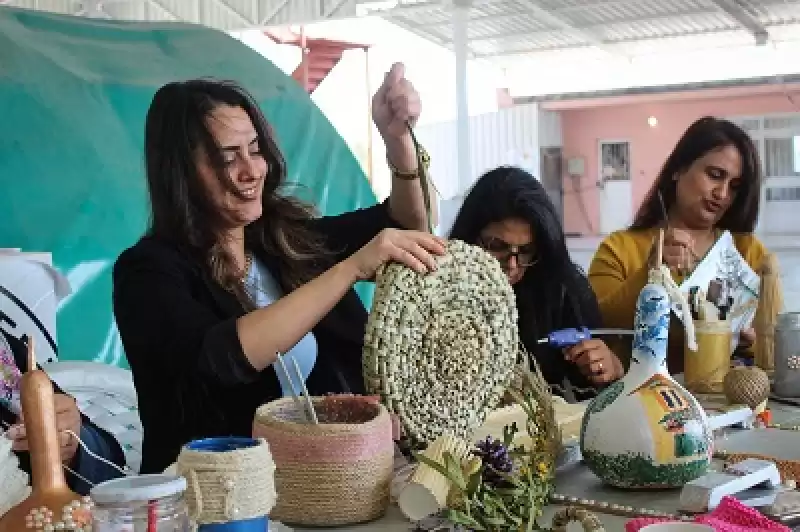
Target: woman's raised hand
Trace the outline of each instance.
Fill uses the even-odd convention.
[[[365,280],[372,279],[379,267],[388,262],[399,262],[420,273],[426,273],[436,270],[435,256],[443,255],[446,251],[445,240],[429,233],[418,231],[391,229],[385,229],[374,238],[366,245],[346,260],[354,269],[358,280]]]
[[[662,260],[665,265],[672,270],[686,273],[692,270],[696,261],[696,257],[694,253],[694,242],[691,236],[688,232],[677,229],[665,229]],[[650,257],[650,268],[658,266],[654,263],[656,259],[656,250],[657,242],[654,242]]]

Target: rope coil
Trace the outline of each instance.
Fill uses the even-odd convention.
[[[576,522],[580,524],[585,532],[605,532],[603,525],[597,516],[591,512],[585,509],[579,507],[569,506],[558,511],[554,516],[552,522],[553,528],[553,532],[567,532],[567,525],[572,522]]]

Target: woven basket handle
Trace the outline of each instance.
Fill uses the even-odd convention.
[[[576,522],[580,524],[585,532],[605,532],[604,527],[596,515],[582,508],[569,506],[560,510],[554,515],[552,522],[553,532],[567,532],[567,525],[572,522]]]

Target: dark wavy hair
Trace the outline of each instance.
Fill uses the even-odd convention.
[[[733,202],[717,224],[718,228],[741,233],[754,232],[759,213],[762,177],[762,169],[758,151],[750,136],[738,126],[729,121],[712,117],[703,117],[691,124],[668,157],[635,217],[631,229],[646,229],[658,226],[664,222],[664,216],[658,193],[660,191],[668,212],[676,200],[677,183],[675,177],[681,175],[696,161],[709,152],[732,145],[740,154],[742,166],[741,183]]]
[[[529,173],[517,167],[500,167],[486,173],[478,179],[466,196],[450,232],[450,237],[474,244],[478,241],[481,232],[491,223],[514,218],[528,221],[534,234],[538,261],[527,269],[523,278],[514,285],[519,315],[520,340],[529,352],[535,354],[538,349],[537,340],[556,328],[583,325],[590,327],[600,326],[601,318],[596,299],[581,268],[571,260],[561,222],[555,208],[546,191],[537,179]],[[564,315],[571,315],[578,323],[564,324]],[[537,357],[543,364],[545,357]]]
[[[197,166],[198,154],[206,153],[219,181],[235,196],[243,197],[226,173],[221,151],[209,129],[208,118],[217,106],[226,105],[243,109],[250,118],[257,134],[259,147],[268,164],[262,197],[263,211],[262,217],[245,227],[245,245],[256,252],[262,252],[277,260],[279,282],[287,292],[319,274],[328,255],[322,237],[309,228],[307,222],[314,214],[311,207],[283,192],[287,175],[286,163],[279,149],[270,127],[255,100],[246,90],[233,82],[207,79],[167,83],[156,92],[147,114],[145,129],[145,162],[151,209],[150,234],[171,241],[209,266],[216,280],[226,288],[235,289],[237,268],[220,243],[230,223],[230,213],[220,212],[200,179]]]

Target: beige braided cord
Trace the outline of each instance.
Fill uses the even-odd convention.
[[[275,467],[266,441],[261,440],[259,445],[226,452],[209,452],[184,449],[179,456],[176,465],[178,474],[187,478],[186,500],[191,517],[199,524],[208,524],[228,522],[233,519],[249,519],[269,514],[276,502],[276,492],[274,478]]]
[[[380,396],[389,411],[397,414],[409,438],[418,443],[430,443],[445,432],[460,438],[468,438],[474,429],[482,424],[488,412],[496,406],[509,384],[518,355],[517,312],[514,293],[497,260],[480,248],[455,240],[448,242],[448,253],[437,259],[438,270],[423,276],[400,264],[389,264],[378,273],[373,304],[366,330],[363,359],[365,382],[369,393]]]
[[[744,366],[740,367],[731,368],[723,380],[725,397],[733,404],[744,404],[754,410],[765,401],[768,399],[770,392],[770,384],[768,375],[764,370],[758,367],[748,367]]]
[[[569,523],[576,522],[580,524],[585,532],[606,532],[598,517],[593,513],[585,509],[577,507],[569,506],[558,511],[554,516],[552,522],[553,532],[567,532],[567,527]]]

